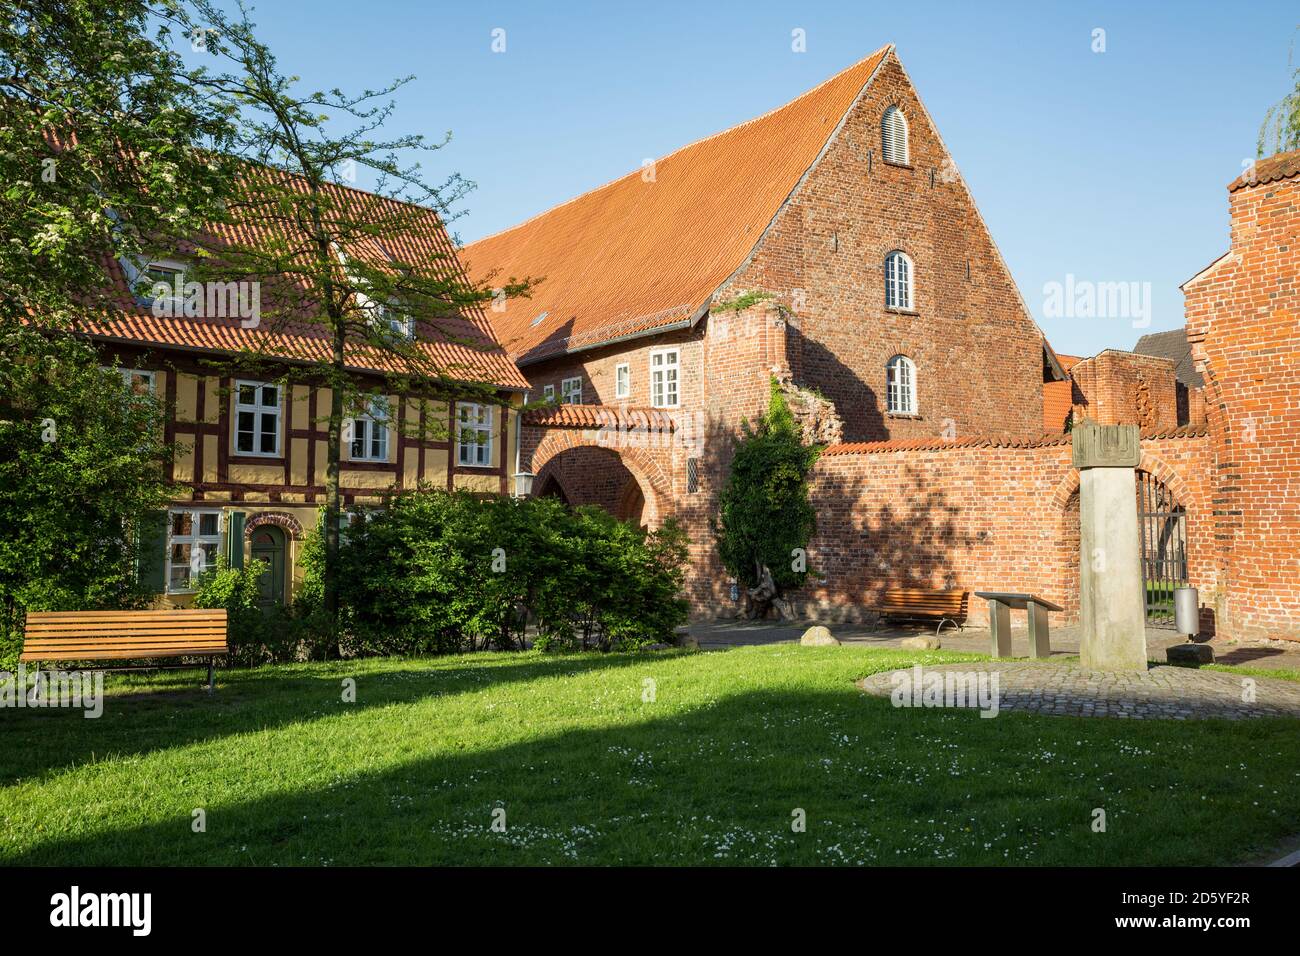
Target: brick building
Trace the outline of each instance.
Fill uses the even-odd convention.
[[[1262,160],[1229,185],[1230,250],[1184,284],[1187,335],[1198,371],[1202,374],[1213,450],[1212,481],[1217,572],[1220,584],[1215,605],[1223,632],[1238,636],[1300,637],[1300,397],[1300,150]]]
[[[537,472],[537,490],[652,524],[672,515],[685,523],[692,540],[688,591],[696,614],[730,613],[735,601],[708,528],[740,422],[764,408],[772,376],[781,382],[807,432],[827,446],[811,483],[820,523],[808,551],[814,577],[793,599],[797,610],[829,619],[866,616],[884,588],[899,584],[1038,592],[1066,606],[1065,623],[1077,614],[1078,476],[1070,463],[1068,427],[1081,418],[1141,426],[1143,453],[1138,477],[1148,611],[1167,609],[1170,588],[1188,583],[1201,589],[1203,633],[1295,635],[1300,602],[1300,443],[1296,426],[1300,345],[1295,284],[1300,163],[1296,154],[1273,158],[1231,186],[1233,250],[1187,283],[1187,331],[1143,336],[1132,353],[1112,348],[1090,357],[1057,356],[1036,328],[964,184],[892,47],[886,47],[781,108],[690,146],[464,250],[467,267],[476,278],[546,276],[535,297],[490,313],[495,331],[528,379],[532,398],[552,403],[525,413],[519,466]]]
[[[889,45],[782,107],[671,154],[462,251],[475,278],[544,276],[534,296],[489,313],[498,336],[528,378],[534,399],[550,399],[563,407],[528,416],[520,464],[537,472],[537,489],[576,502],[604,502],[623,517],[661,518],[673,514],[687,522],[696,550],[691,590],[699,605],[722,599],[728,588],[714,560],[706,524],[740,423],[765,407],[773,374],[793,388],[811,389],[830,403],[823,415],[830,439],[856,442],[989,435],[1028,441],[1043,434],[1043,381],[1066,377],[1031,317],[954,163],[893,49]],[[620,421],[666,411],[673,421],[634,447]]]

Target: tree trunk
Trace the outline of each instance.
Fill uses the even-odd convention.
[[[337,328],[334,337],[332,363],[335,379],[332,383],[327,450],[323,593],[324,608],[331,627],[332,654],[341,657],[338,631],[341,497],[340,490],[340,463],[344,402],[343,377],[346,372],[344,360],[344,339],[342,328]]]

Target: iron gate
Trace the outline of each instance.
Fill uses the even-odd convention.
[[[1186,529],[1186,514],[1167,487],[1152,475],[1139,471],[1137,477],[1139,531],[1141,539],[1143,580],[1148,625],[1174,627],[1174,589],[1188,584]]]

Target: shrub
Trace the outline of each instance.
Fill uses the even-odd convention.
[[[121,609],[142,606],[150,595],[137,579],[137,545],[134,532],[145,518],[163,507],[174,490],[166,483],[164,465],[173,451],[164,441],[164,406],[155,396],[130,391],[117,368],[101,368],[101,358],[90,345],[69,335],[39,333],[31,329],[6,325],[0,336],[0,667],[9,667],[17,657],[25,612],[31,610]]]
[[[197,578],[194,605],[199,608],[223,608],[227,611],[231,652],[227,662],[233,665],[250,666],[297,659],[301,631],[292,612],[280,606],[265,608],[260,605],[258,579],[267,569],[267,563],[260,561],[253,561],[240,570],[226,566],[204,572]]]
[[[737,445],[726,480],[719,496],[719,517],[714,526],[721,562],[743,587],[751,588],[759,583],[759,567],[768,567],[779,593],[803,585],[808,573],[806,561],[792,561],[797,549],[806,549],[815,528],[816,513],[809,498],[809,475],[821,449],[805,444],[777,382],[772,380],[769,408],[755,429],[742,422],[744,433]]]
[[[394,494],[386,506],[353,523],[344,536],[340,600],[345,650],[357,654],[444,653],[490,647],[506,649],[523,647],[529,621],[536,627],[535,646],[625,648],[667,639],[686,618],[686,603],[678,596],[684,577],[686,537],[674,523],[650,534],[594,508],[569,509],[554,499],[477,498],[469,494],[424,489]]]

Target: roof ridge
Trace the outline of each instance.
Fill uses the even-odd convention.
[[[759,115],[689,142],[653,160],[657,163],[665,161],[682,152],[760,121],[764,120],[812,95],[851,71],[864,65],[875,58],[887,56],[894,51],[896,45],[891,42],[837,72],[811,88]],[[643,167],[627,172],[549,207],[517,223],[479,238],[461,247],[464,251],[476,244],[508,234],[573,203],[613,186],[633,176],[640,175]]]

